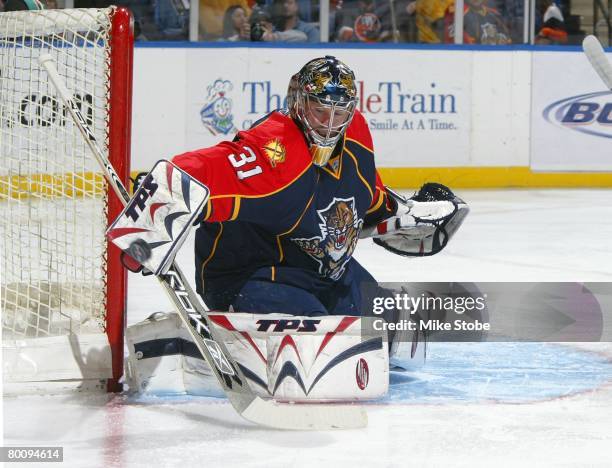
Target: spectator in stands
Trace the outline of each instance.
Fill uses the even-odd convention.
[[[272,22],[272,18],[269,12],[264,8],[257,6],[253,10],[250,20],[250,37],[251,41],[262,41],[269,42],[273,41],[286,42],[305,42],[309,39],[304,32],[296,29],[291,29],[284,31],[277,31]]]
[[[393,0],[393,9],[391,6],[392,2],[387,1],[383,1],[381,5],[376,11],[382,23],[381,41],[406,42],[417,42],[416,15],[416,0]]]
[[[454,0],[416,0],[415,8],[416,16],[417,38],[418,42],[423,43],[441,43],[444,35],[444,19],[450,7],[454,4]]]
[[[524,10],[524,0],[497,0],[496,8],[500,14],[504,19],[504,21],[509,31],[512,43],[519,44],[524,42],[524,23],[525,19]]]
[[[340,29],[342,25],[343,19],[343,0],[330,0],[329,15],[329,41],[332,42],[337,40],[337,34]],[[316,19],[318,20],[318,14]]]
[[[468,44],[475,44],[496,45],[511,44],[510,34],[504,20],[496,9],[487,6],[487,0],[465,0],[464,11],[464,20],[463,43]],[[449,7],[446,17],[446,39],[449,43],[454,41],[454,7]]]
[[[337,40],[343,42],[380,42],[383,31],[383,25],[377,9],[376,0],[360,0],[356,1],[348,1],[343,3],[343,21],[337,35]]]
[[[565,26],[563,14],[558,6],[551,0],[547,0],[545,3],[546,9],[542,19],[543,23],[541,28],[538,32],[535,39],[535,44],[546,45],[565,45],[568,41],[568,35]]]
[[[308,42],[320,42],[320,33],[318,27],[311,23],[307,23],[301,20],[298,14],[299,6],[296,0],[274,0],[272,5],[273,11],[272,18],[276,31],[280,32],[297,31],[305,34]]]
[[[231,5],[237,5],[242,6],[247,14],[251,14],[248,0],[199,0],[199,18],[200,38],[206,40],[216,40],[222,38],[223,28],[223,18],[226,11]]]
[[[399,38],[401,42],[411,42],[409,43],[417,42],[417,38],[418,30],[416,26],[416,6],[417,2],[414,0],[406,0],[402,3],[399,3],[397,8],[398,14],[397,22],[399,31]]]
[[[189,10],[182,1],[170,0],[155,0],[154,5],[154,20],[157,27],[162,36],[162,40],[184,40],[188,38],[189,22]]]
[[[137,41],[147,41],[148,39],[144,34],[142,30],[142,27],[140,21],[136,19],[134,19],[134,40]]]
[[[336,35],[342,24],[343,11],[342,7],[345,0],[329,0],[329,23],[329,41],[332,42],[336,40]],[[298,0],[299,8],[299,15],[303,21],[310,22],[319,28],[320,20],[320,10],[319,6],[320,0],[315,1],[309,0]]]
[[[223,40],[230,41],[250,41],[250,25],[248,19],[246,10],[241,5],[232,5],[225,11],[223,22]]]

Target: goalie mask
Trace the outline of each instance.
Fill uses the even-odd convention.
[[[302,128],[308,141],[314,164],[321,167],[327,164],[337,143],[342,137],[354,115],[356,104],[356,94],[355,79],[353,71],[343,63],[334,57],[328,56],[309,61],[290,81],[287,99],[288,105],[291,115],[299,124]]]

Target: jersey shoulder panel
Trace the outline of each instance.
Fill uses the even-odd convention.
[[[209,187],[212,199],[223,197],[262,197],[279,191],[290,185],[298,178],[307,171],[311,164],[309,152],[301,132],[293,120],[278,112],[273,112],[255,128],[239,132],[233,142],[225,141],[215,146],[188,152],[173,158],[173,162]]]
[[[237,134],[236,143],[251,147],[261,158],[275,178],[286,179],[290,180],[302,172],[311,162],[309,150],[302,132],[293,120],[282,112],[274,111],[252,128]]]
[[[374,151],[371,132],[367,123],[363,115],[357,109],[352,121],[347,130],[346,137],[347,142],[352,142],[362,147],[364,151],[370,155],[373,155]]]

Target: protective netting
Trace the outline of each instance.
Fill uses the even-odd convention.
[[[48,53],[55,59],[57,70],[73,93],[103,150],[107,152],[109,94],[108,81],[110,57],[109,42],[113,8],[101,10],[84,9],[5,13],[0,15],[0,170],[1,298],[3,339],[65,335],[103,331],[106,306],[106,248],[104,233],[106,225],[107,189],[97,164],[37,60],[41,54]]]

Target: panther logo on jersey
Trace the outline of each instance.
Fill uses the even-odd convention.
[[[355,249],[363,222],[357,215],[354,197],[346,199],[335,198],[325,209],[316,210],[322,222],[319,225],[321,236],[307,239],[292,239],[300,248],[319,263],[319,274],[338,281],[344,272],[346,263],[350,260]]]

